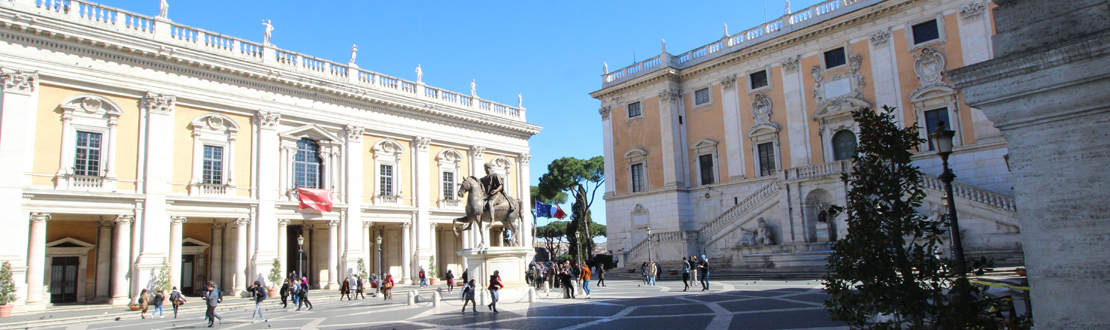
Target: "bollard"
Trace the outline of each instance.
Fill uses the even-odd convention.
[[[529,303],[534,303],[536,300],[536,292],[534,288],[532,287],[528,287],[527,293],[528,295],[528,299]]]
[[[437,307],[440,305],[441,297],[440,290],[435,291],[437,292],[433,292],[432,299],[432,301],[433,307]]]
[[[416,296],[415,292],[411,291],[407,293],[407,305],[414,305],[416,302]]]
[[[545,281],[544,284],[544,291],[546,295],[549,295],[551,287],[551,282],[549,281]]]

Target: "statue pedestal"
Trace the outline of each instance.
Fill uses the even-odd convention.
[[[476,280],[476,288],[479,294],[475,297],[478,304],[487,304],[491,301],[488,290],[489,279],[495,270],[499,272],[504,288],[500,290],[500,302],[509,303],[517,302],[526,297],[529,286],[525,282],[525,274],[527,265],[533,258],[535,253],[533,248],[525,247],[492,247],[476,249],[464,249],[459,251],[458,255],[464,257],[467,263],[470,278]]]

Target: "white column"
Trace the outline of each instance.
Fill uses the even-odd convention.
[[[114,251],[112,259],[111,294],[109,304],[114,305],[125,305],[130,302],[129,293],[129,277],[131,249],[131,225],[134,217],[130,215],[119,215],[115,221],[115,236],[113,241]]]
[[[278,271],[285,277],[288,272],[284,270],[289,268],[290,266],[288,258],[288,224],[291,222],[287,219],[278,219],[278,236],[277,240],[278,246],[277,257],[282,268]]]
[[[368,221],[361,221],[362,225],[361,236],[362,257],[361,257],[364,261],[364,267],[366,267],[367,273],[373,273],[376,271],[372,268],[371,257],[372,253],[370,252],[372,244],[370,243],[373,238],[371,235],[370,230],[372,226],[372,222]]]
[[[430,201],[431,196],[430,192],[433,188],[431,182],[431,161],[429,155],[430,138],[424,137],[414,137],[413,142],[413,164],[415,168],[414,175],[415,181],[413,191],[414,200],[416,208],[416,220],[412,229],[416,250],[415,256],[417,260],[412,269],[416,269],[421,265],[425,265],[427,271],[429,259],[435,255],[435,235],[431,228],[430,209],[433,205]]]
[[[605,166],[604,171],[605,187],[604,194],[608,195],[615,194],[615,176],[616,174],[614,166],[616,160],[613,142],[611,112],[613,106],[604,106],[599,109],[599,113],[602,118],[603,140]]]
[[[677,85],[670,86],[659,93],[659,101],[662,159],[664,186],[670,188],[678,187],[682,188],[686,187],[686,179],[683,173],[687,166],[683,161],[687,148],[682,144],[683,139],[681,127],[678,123],[678,117],[682,115],[681,106],[681,92]]]
[[[211,267],[210,272],[210,279],[224,288],[225,286],[222,281],[223,275],[223,265],[225,261],[224,247],[226,223],[214,223],[212,227],[211,261],[210,262]]]
[[[165,239],[170,230],[170,223],[167,211],[167,195],[171,194],[174,164],[174,149],[166,146],[173,146],[174,136],[166,132],[175,132],[175,111],[176,96],[149,92],[141,99],[146,121],[146,129],[141,137],[143,147],[141,164],[144,196],[141,211],[136,214],[136,236],[133,242],[138,247],[135,271],[132,275],[132,289],[137,290],[142,285],[152,283],[168,258],[169,251]]]
[[[232,292],[236,294],[245,293],[247,276],[246,272],[247,264],[247,226],[251,221],[246,218],[241,218],[236,220],[236,226],[237,234],[235,260],[235,267],[232,280]]]
[[[116,172],[115,168],[117,143],[119,139],[118,130],[118,118],[114,116],[108,120],[108,139],[106,160],[105,169],[105,176],[110,179],[116,179]]]
[[[738,102],[738,94],[736,81],[739,78],[732,74],[721,81],[722,95],[722,105],[725,135],[725,150],[728,160],[727,164],[728,168],[728,181],[740,180],[746,177],[744,169],[744,155],[743,140],[744,130],[741,125],[740,106]]]
[[[226,176],[226,184],[232,186],[237,186],[234,180],[235,174],[236,145],[236,133],[230,131],[228,141],[228,153],[224,164]],[[227,194],[234,196],[234,189],[229,189]]]
[[[363,128],[348,125],[345,129],[345,142],[338,158],[343,169],[337,180],[341,183],[337,193],[348,206],[344,214],[346,246],[345,251],[347,268],[357,271],[358,259],[362,258],[368,273],[372,273],[370,266],[370,258],[368,229],[371,223],[362,220],[361,206],[363,191],[363,155],[366,151],[362,150]]]
[[[251,283],[260,275],[264,278],[272,268],[273,260],[284,256],[280,252],[281,241],[285,238],[280,236],[279,223],[276,213],[276,203],[284,193],[280,188],[280,184],[288,182],[281,177],[280,170],[288,168],[289,162],[283,162],[281,158],[281,142],[277,130],[280,119],[280,114],[263,111],[258,111],[254,117],[256,130],[258,138],[256,142],[257,149],[256,162],[265,166],[259,166],[254,184],[258,190],[258,201],[257,212],[252,215],[253,230],[250,236],[249,251],[237,251],[237,254],[248,253],[246,257],[253,261],[248,266],[251,270],[246,277],[244,284]],[[236,269],[238,273],[245,269]]]
[[[339,250],[338,249],[338,232],[339,220],[333,220],[328,222],[329,230],[328,261],[328,275],[327,290],[334,290],[338,289],[338,285],[337,278],[340,272],[338,268],[337,260]]]
[[[47,213],[31,213],[30,218],[30,233],[28,251],[27,278],[27,284],[26,301],[28,309],[39,310],[44,308],[43,293],[45,278],[45,267],[46,223],[52,217]]]
[[[406,222],[401,224],[401,228],[402,260],[400,281],[403,283],[411,283],[409,276],[413,273],[411,269],[412,266],[411,261],[412,252],[411,247],[411,224]]]
[[[530,183],[530,170],[529,166],[531,155],[528,153],[521,153],[518,157],[518,170],[517,174],[518,182],[517,186],[518,190],[517,194],[522,206],[520,217],[519,233],[514,233],[520,239],[521,247],[533,247],[532,229],[531,231],[533,217],[529,214],[532,206]]]
[[[171,218],[169,248],[169,274],[171,279],[170,284],[173,287],[181,287],[181,272],[180,267],[182,259],[182,241],[183,237],[182,230],[183,223],[188,222],[185,217],[175,216]]]
[[[793,58],[789,58],[785,61],[781,71],[783,84],[785,108],[789,123],[808,123],[809,119],[806,110],[805,101],[809,94],[805,91],[803,80],[805,76],[799,66],[800,58],[796,56]],[[787,136],[790,143],[790,156],[792,167],[798,167],[813,164],[814,155],[810,151],[811,146],[809,136],[808,125],[800,124],[798,125],[787,125]],[[747,150],[745,141],[744,146],[739,146],[742,153]],[[759,156],[753,152],[753,162]],[[880,88],[881,83],[876,85],[876,89]],[[788,156],[783,154],[783,158]],[[744,166],[742,162],[739,166]],[[730,159],[730,168],[732,163]]]
[[[192,178],[189,184],[202,182],[203,153],[203,144],[200,139],[201,133],[198,129],[194,129],[192,134],[193,140],[193,155],[201,155],[202,157],[194,157],[192,164]]]
[[[96,283],[94,299],[95,302],[103,302],[110,298],[111,262],[112,258],[111,253],[112,229],[114,226],[114,221],[104,220],[98,223],[98,233],[96,258],[97,262],[96,267]]]
[[[69,109],[63,109],[62,120],[62,139],[61,143],[66,146],[74,145],[74,140],[72,124],[73,116],[73,110]],[[70,174],[73,164],[73,153],[63,153],[59,159],[59,168],[57,175],[61,175]]]

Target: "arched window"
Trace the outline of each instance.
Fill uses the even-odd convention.
[[[849,130],[843,130],[836,132],[832,139],[833,144],[834,158],[835,161],[850,159],[856,154],[857,142],[855,134]]]
[[[307,138],[303,138],[297,141],[297,150],[293,160],[294,170],[294,187],[313,188],[321,188],[321,184],[323,180],[323,162],[319,155],[320,146],[314,141]]]

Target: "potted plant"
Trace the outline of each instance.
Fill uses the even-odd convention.
[[[273,284],[268,288],[267,293],[269,297],[277,297],[279,294],[279,288],[281,284],[282,277],[281,264],[278,258],[273,259],[272,267],[268,275],[268,280]]]
[[[437,268],[435,262],[434,256],[430,256],[429,261],[429,270],[428,277],[430,285],[436,285],[438,280],[438,275]]]
[[[16,290],[15,284],[13,278],[10,262],[4,261],[0,270],[0,317],[9,317],[14,306],[14,301],[18,298],[15,294]]]

